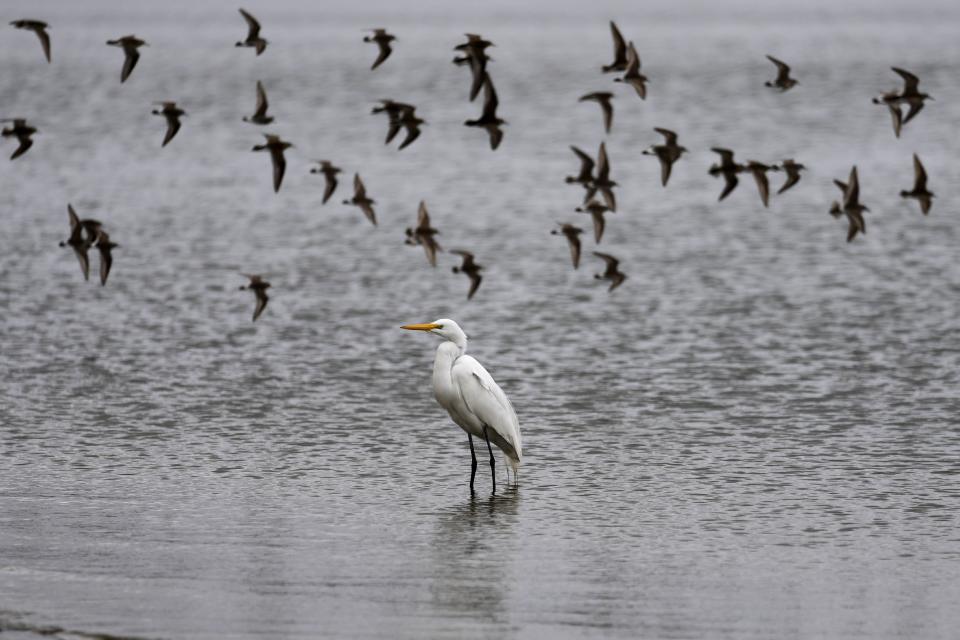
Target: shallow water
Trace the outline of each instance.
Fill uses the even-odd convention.
[[[958,324],[957,124],[960,118],[958,10],[930,3],[913,15],[895,6],[736,6],[727,13],[695,3],[477,8],[450,17],[436,2],[409,16],[382,5],[253,5],[271,45],[262,57],[231,47],[244,28],[232,4],[125,5],[100,2],[10,5],[8,19],[32,15],[52,23],[54,65],[44,65],[35,36],[10,29],[1,39],[3,112],[27,116],[41,131],[32,150],[0,171],[7,234],[0,257],[0,630],[14,638],[50,628],[141,638],[338,637],[950,638],[960,624]],[[471,337],[470,349],[509,393],[521,418],[525,457],[519,487],[489,495],[489,469],[480,464],[477,495],[470,497],[467,440],[432,400],[430,374],[435,338],[399,331],[399,324],[455,317]],[[612,295],[591,277],[600,267],[589,238],[580,270],[572,271],[564,240],[548,234],[555,220],[587,223],[574,209],[581,193],[561,180],[578,168],[569,143],[593,150],[603,140],[599,109],[575,98],[614,84],[596,70],[609,59],[609,17],[637,44],[651,83],[647,102],[616,86],[614,129],[607,139],[620,205],[599,248],[619,256],[629,280]],[[467,101],[468,73],[450,63],[451,49],[469,29],[496,41],[491,67],[508,127],[502,148],[491,154],[483,133],[460,125],[481,110]],[[711,146],[732,146],[741,160],[796,158],[810,168],[799,185],[763,209],[749,176],[725,202],[715,203],[722,184],[706,175]],[[67,235],[66,203],[104,222],[119,246],[108,286],[83,282],[70,251],[56,246]],[[474,250],[487,275],[474,301],[446,253],[435,271],[402,239],[425,198],[444,247]],[[272,194],[268,158],[248,151],[263,131],[239,120],[253,110],[255,80],[265,81],[278,133],[295,143],[281,193]],[[887,114],[869,98],[898,85],[891,63],[913,69],[936,99],[894,139]],[[385,120],[366,113],[382,97],[413,102],[428,122],[421,138],[403,153],[383,146]],[[854,162],[859,168],[869,233],[851,244],[827,210]],[[663,190],[656,161],[639,153],[657,139],[653,126],[673,128],[690,151]],[[928,218],[896,195],[912,182],[912,152],[921,155],[937,198]],[[100,42],[132,31],[150,42],[129,81],[119,84],[122,54]],[[358,169],[378,204],[378,229],[340,202]],[[386,24],[400,36],[393,58],[370,74],[375,48],[360,41],[361,28]],[[164,121],[149,114],[152,100],[176,99],[189,114],[178,137],[161,151]],[[324,156],[346,169],[340,189],[327,206],[307,161]],[[273,284],[270,305],[256,325],[241,272],[263,272]],[[781,96],[761,86],[774,75],[764,52],[789,60],[802,85]]]

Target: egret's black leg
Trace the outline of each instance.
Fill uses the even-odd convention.
[[[472,439],[472,435],[468,433],[468,438],[470,446],[471,455],[472,463],[472,469],[471,473],[470,484],[471,492],[473,492],[474,486],[474,480],[476,473],[478,464],[473,445]]]
[[[496,482],[495,461],[492,450],[487,433],[487,427],[488,426],[484,425],[483,430],[483,434],[487,445],[490,458],[490,465],[492,477],[493,489],[494,494],[496,490]]]

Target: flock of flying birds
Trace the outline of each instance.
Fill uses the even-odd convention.
[[[468,67],[471,73],[470,102],[484,91],[483,109],[479,117],[463,123],[486,131],[492,151],[502,143],[504,120],[497,115],[499,101],[488,67],[490,59],[485,51],[494,44],[477,34],[466,34],[467,40],[455,47],[454,64]],[[580,162],[579,174],[565,178],[567,183],[580,185],[586,192],[578,211],[592,216],[594,243],[601,243],[607,213],[616,212],[615,186],[604,141],[600,143],[596,160],[578,147],[570,146]],[[756,183],[762,204],[767,208],[770,195],[768,172],[783,171],[787,177],[776,193],[780,195],[798,183],[805,166],[791,158],[771,164],[750,160],[740,165],[729,148],[711,148],[721,159],[707,170],[709,175],[725,179],[718,201],[724,200],[738,185],[740,174],[749,173]],[[80,218],[68,203],[70,237],[59,245],[71,247],[77,256],[85,279],[89,279],[89,249],[96,247],[100,255],[100,281],[105,286],[111,268],[113,243],[100,221]],[[932,97],[920,91],[918,77],[896,66],[893,71],[901,77],[904,86],[873,98],[874,103],[888,107],[896,138]],[[641,61],[634,44],[624,39],[615,23],[610,21],[614,60],[601,68],[603,73],[620,72],[613,81],[631,86],[641,100],[646,100],[648,78],[641,73]],[[860,202],[857,166],[853,166],[846,182],[834,180],[842,196],[829,207],[829,214],[848,221],[847,242],[866,231],[863,213],[870,210]],[[406,133],[398,148],[403,149],[417,141],[425,121],[417,115],[414,105],[385,99],[372,109],[372,114],[385,114],[389,122],[385,143],[390,144],[402,129]],[[677,132],[658,127],[654,130],[665,139],[641,153],[657,158],[661,166],[661,185],[667,187],[673,165],[689,150],[679,144]],[[405,244],[423,247],[430,265],[436,267],[436,253],[441,250],[425,202],[420,202],[416,227],[407,228]],[[270,152],[275,193],[280,189],[286,168],[284,151],[293,145],[274,134],[264,134],[265,142],[251,149]],[[928,214],[934,194],[927,189],[927,176],[919,157],[913,154],[914,182],[912,189],[900,191],[900,197],[918,200],[922,213]],[[18,146],[9,159],[18,159],[32,147],[36,129],[23,118],[13,118],[0,133],[4,138],[17,138]],[[139,48],[148,44],[132,34],[105,43],[122,48],[125,55],[120,78],[122,84],[129,78],[139,59]],[[471,251],[453,250],[463,261],[451,271],[465,274],[470,280],[467,300],[475,295],[484,277]],[[187,114],[172,101],[164,101],[151,113],[165,117],[167,128],[161,146],[169,144],[181,128],[180,118]],[[358,172],[353,175],[353,196],[342,203],[358,207],[373,225],[377,224],[374,205]],[[265,52],[269,42],[260,35],[261,25],[248,11],[238,9],[248,26],[247,36],[235,46],[253,48],[258,56]],[[395,36],[378,27],[362,40],[377,45],[379,52],[370,69],[376,70],[390,57]],[[579,267],[583,229],[571,223],[560,223],[551,233],[564,236],[569,244],[573,268]],[[601,107],[604,129],[609,135],[614,117],[613,92],[599,91],[582,95],[580,102],[596,102]],[[324,175],[325,187],[322,203],[326,203],[337,189],[340,169],[328,160],[319,160],[310,173]],[[620,269],[617,257],[595,250],[593,254],[605,262],[605,271],[594,278],[610,281],[610,292],[628,278]],[[33,31],[39,38],[45,58],[51,63],[51,43],[46,22],[24,19],[10,22],[15,28]],[[245,275],[250,282],[241,288],[255,292],[254,322],[267,306],[269,284],[259,275]],[[775,79],[764,84],[783,93],[799,84],[786,63],[767,55],[778,71]],[[256,82],[256,111],[242,121],[262,126],[274,122],[268,114],[269,104],[262,82]]]

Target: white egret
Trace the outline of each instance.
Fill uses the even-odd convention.
[[[515,478],[522,458],[522,447],[518,418],[508,398],[489,373],[476,359],[466,354],[467,336],[455,321],[448,319],[438,319],[431,323],[404,325],[403,329],[429,332],[446,339],[437,349],[432,379],[435,397],[438,403],[448,411],[453,421],[467,433],[471,451],[472,465],[470,484],[472,492],[477,468],[477,460],[473,447],[473,436],[483,437],[488,448],[494,493],[496,489],[495,464],[491,446],[491,442],[501,449],[508,467],[513,469]]]

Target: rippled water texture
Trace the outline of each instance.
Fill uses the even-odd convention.
[[[2,115],[28,117],[40,130],[33,148],[16,162],[0,161],[4,235],[0,265],[0,628],[13,638],[52,628],[139,638],[290,637],[389,638],[953,638],[960,627],[958,255],[960,11],[944,5],[738,3],[721,7],[691,2],[461,7],[434,1],[409,14],[388,4],[250,3],[271,43],[263,57],[232,46],[245,29],[233,3],[5,2],[2,21],[34,16],[52,23],[53,65],[46,65],[33,34],[0,29]],[[519,487],[489,496],[489,469],[481,463],[476,498],[470,498],[467,438],[433,401],[429,375],[437,339],[397,327],[439,317],[455,317],[471,337],[470,348],[510,395],[521,417],[525,458]],[[578,168],[569,143],[594,151],[603,137],[599,108],[578,95],[611,87],[616,91],[614,129],[606,139],[621,202],[600,248],[620,257],[629,280],[611,295],[592,276],[601,268],[588,238],[582,266],[574,272],[563,239],[548,233],[556,221],[589,222],[574,210],[581,192],[562,180]],[[462,126],[482,105],[468,102],[469,73],[449,63],[464,30],[488,35],[507,136],[494,154],[483,132]],[[706,175],[712,145],[734,147],[740,160],[795,158],[810,167],[800,184],[762,209],[750,176],[720,205],[721,182]],[[68,234],[66,203],[104,222],[119,246],[108,286],[83,281],[71,252],[56,245]],[[487,278],[472,302],[448,252],[432,270],[420,249],[401,242],[425,198],[444,247],[474,250]],[[277,122],[266,129],[293,142],[283,189],[273,194],[267,155],[249,152],[264,130],[240,121],[253,110],[255,80],[264,80]],[[899,86],[891,64],[914,70],[935,99],[895,140],[885,108],[870,104],[870,96]],[[598,71],[611,58],[607,21],[611,16],[637,45],[651,83],[646,103]],[[428,122],[420,139],[402,152],[382,144],[387,122],[368,113],[379,97],[413,102]],[[852,164],[858,164],[869,232],[851,243],[827,210]],[[674,128],[689,149],[664,190],[656,161],[639,153],[658,137],[652,127]],[[920,154],[937,197],[928,218],[896,194],[911,186],[913,152]],[[150,42],[127,84],[119,84],[122,53],[102,43],[129,32]],[[379,228],[340,203],[358,169],[378,207]],[[361,29],[385,25],[398,35],[395,53],[376,73]],[[165,123],[149,111],[156,100],[176,100],[189,114],[173,143],[160,150]],[[270,305],[256,325],[241,272],[264,273],[273,284]],[[339,191],[321,207],[322,180],[307,171],[312,158],[328,158],[346,170]],[[801,85],[784,95],[762,87],[775,74],[766,52],[790,62]]]

